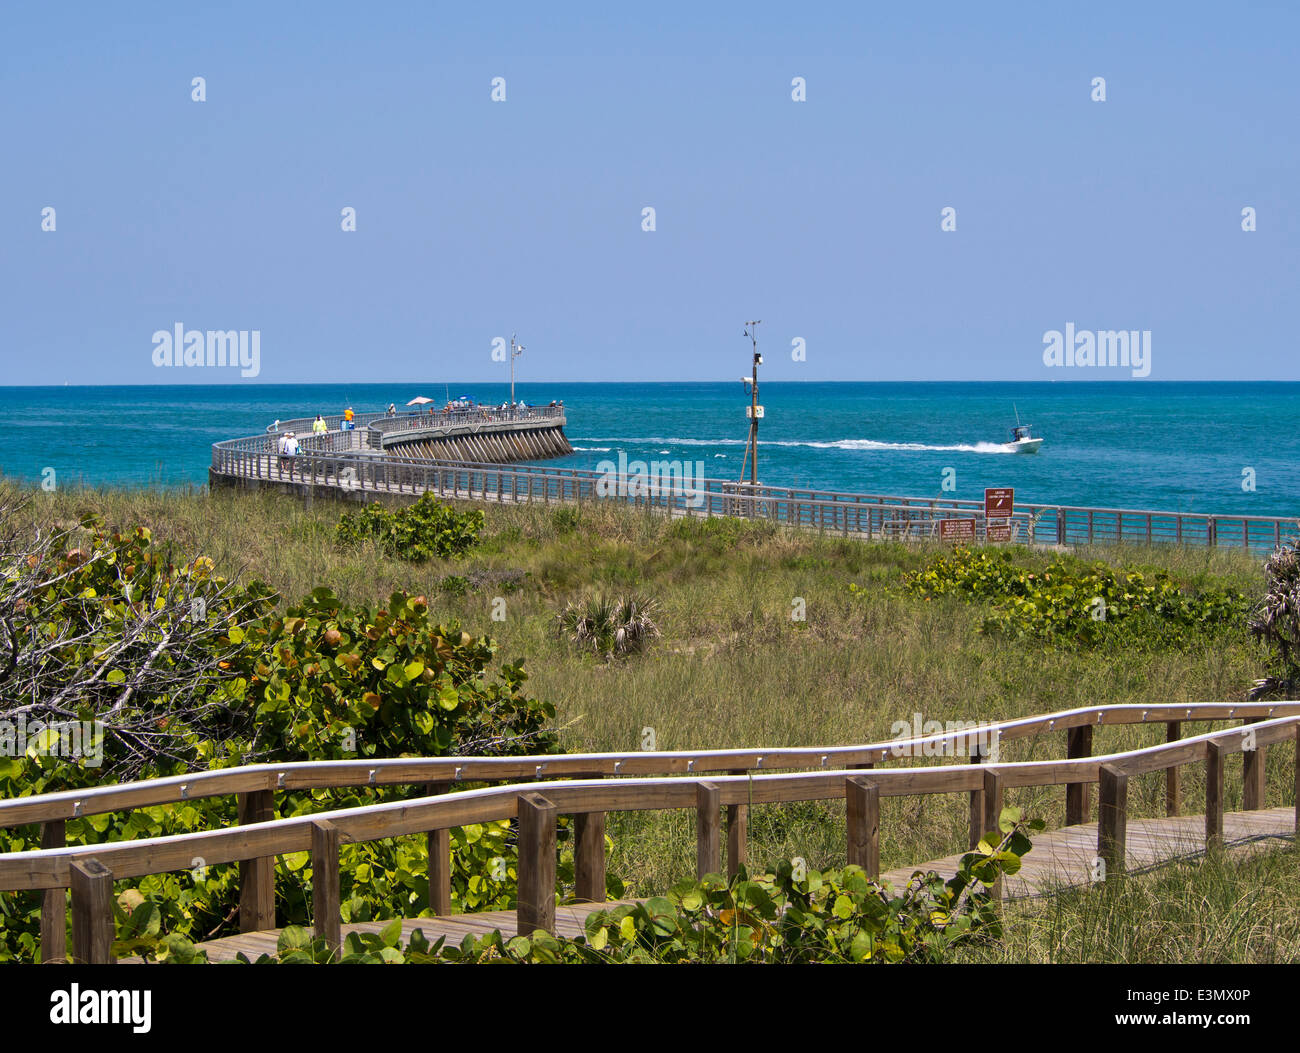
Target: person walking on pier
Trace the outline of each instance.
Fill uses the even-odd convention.
[[[322,416],[318,414],[313,423],[313,434],[325,434],[327,431],[327,426]]]

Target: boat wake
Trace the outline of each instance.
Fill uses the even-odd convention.
[[[964,452],[982,454],[1011,454],[1016,452],[1010,445],[987,442],[939,445],[934,444],[885,442],[869,439],[845,439],[830,441],[759,440],[760,447],[798,447],[855,451],[948,452]],[[578,440],[586,442],[604,442],[654,446],[698,446],[702,447],[745,446],[749,440],[739,439],[703,439],[672,437],[601,437]],[[603,451],[609,447],[595,447]]]

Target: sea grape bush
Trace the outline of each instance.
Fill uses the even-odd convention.
[[[1246,596],[1235,590],[1211,588],[1189,596],[1163,572],[1148,573],[1070,559],[1057,559],[1039,571],[1015,564],[1009,552],[957,548],[951,553],[935,557],[924,568],[905,574],[904,589],[927,599],[948,595],[992,604],[980,627],[985,632],[1064,644],[1092,646],[1114,639],[1127,645],[1183,647],[1202,634],[1241,624],[1247,609]]]
[[[472,638],[457,622],[437,624],[424,597],[395,593],[383,609],[345,606],[328,588],[319,588],[282,615],[261,620],[233,633],[247,645],[224,688],[250,718],[246,754],[284,759],[343,759],[350,756],[433,756],[456,752],[476,755],[555,751],[554,706],[527,697],[522,689],[527,676],[521,663],[502,663],[493,682],[484,677],[497,649],[489,637]]]
[[[947,961],[958,946],[999,940],[1003,928],[990,888],[999,878],[1016,873],[1031,844],[1027,833],[1043,829],[1042,820],[1026,819],[1019,808],[1005,808],[1000,815],[998,830],[984,834],[975,850],[963,856],[952,879],[916,871],[902,890],[868,879],[863,869],[854,866],[820,872],[784,859],[772,873],[750,877],[743,867],[731,881],[716,874],[681,882],[666,895],[591,913],[583,936],[571,939],[542,932],[507,939],[498,931],[479,938],[469,933],[458,945],[441,938],[432,943],[418,928],[404,947],[397,918],[377,933],[350,933],[336,955],[302,926],[283,930],[275,955],[260,956],[256,963],[576,963],[898,963]],[[182,941],[151,936],[152,913],[137,921],[119,916],[118,948],[157,960],[188,962],[203,960],[203,952]]]
[[[475,545],[484,526],[484,512],[476,509],[459,512],[426,492],[416,503],[403,508],[389,509],[376,502],[354,512],[344,512],[337,525],[336,536],[340,542],[350,545],[373,540],[387,555],[413,562],[422,562],[432,558],[449,558],[462,555]]]
[[[279,612],[279,598],[257,582],[243,589],[221,580],[205,557],[185,560],[154,544],[146,527],[112,534],[88,520],[89,532],[65,553],[63,545],[37,559],[43,585],[15,600],[11,631],[51,642],[45,661],[66,675],[43,680],[55,693],[70,685],[92,659],[100,675],[71,707],[70,716],[89,720],[104,715],[132,682],[139,687],[112,717],[122,732],[107,742],[104,769],[46,752],[33,740],[23,756],[0,757],[0,797],[18,797],[112,782],[115,763],[132,762],[131,777],[147,778],[258,761],[554,752],[553,707],[526,695],[523,664],[497,661],[495,643],[434,618],[424,598],[395,594],[381,609],[346,605],[324,588]],[[348,921],[427,913],[427,838],[414,837],[343,847],[343,912]],[[234,932],[238,895],[238,866],[195,866],[194,870],[142,877],[134,891],[156,904],[159,931],[178,941]],[[515,857],[510,824],[504,821],[452,829],[452,899],[457,910],[507,908],[515,902]],[[237,823],[235,801],[223,796],[68,820],[68,845],[90,844],[224,827]],[[39,934],[39,895],[0,895],[0,960],[35,960]],[[287,816],[425,794],[425,787],[361,788],[277,794],[278,815]],[[304,922],[309,916],[311,873],[307,852],[276,859],[278,923]],[[152,620],[129,650],[122,647],[123,628],[176,595],[186,600],[174,618]],[[114,675],[116,660],[132,674],[168,632],[185,643],[182,650],[160,649],[150,670],[166,674],[127,681]],[[0,828],[0,853],[39,848],[39,827]],[[0,693],[0,717],[18,700]],[[191,618],[192,600],[202,600],[202,618]]]
[[[96,782],[112,776],[138,777],[145,767],[160,775],[196,762],[195,738],[220,742],[233,733],[217,694],[218,681],[242,648],[231,640],[229,628],[257,620],[272,610],[276,598],[262,583],[238,587],[214,573],[213,561],[203,556],[186,560],[167,546],[156,546],[147,527],[112,533],[94,516],[85,516],[79,528],[60,528],[43,538],[13,535],[10,508],[0,507],[0,651],[6,656],[0,676],[0,718],[21,713],[27,722],[98,721],[105,732],[103,767],[84,775]],[[30,793],[49,790],[49,765],[31,773]],[[0,758],[0,780],[12,775],[19,758]],[[171,734],[172,726],[185,725],[188,735]]]

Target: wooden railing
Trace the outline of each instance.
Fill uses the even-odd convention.
[[[214,443],[212,454],[212,472],[221,477],[319,485],[379,494],[429,493],[469,499],[550,503],[610,499],[677,514],[755,518],[827,532],[876,538],[934,538],[941,518],[974,519],[978,538],[986,536],[982,502],[951,498],[931,498],[766,486],[709,478],[683,479],[664,470],[659,478],[555,467],[435,461],[401,456],[304,447],[302,454],[283,467],[274,458],[274,435]],[[1269,549],[1300,533],[1300,517],[1225,515],[1017,503],[1012,540],[1036,544],[1165,543]],[[383,444],[378,431],[363,443],[376,452]],[[529,411],[543,419],[564,410],[544,407]],[[371,428],[388,428],[381,416]]]
[[[1089,785],[1100,783],[1098,853],[1112,874],[1122,872],[1127,779],[1165,769],[1168,815],[1180,810],[1178,768],[1203,761],[1207,763],[1206,844],[1222,838],[1224,758],[1245,752],[1243,807],[1249,811],[1264,805],[1264,749],[1293,738],[1300,752],[1300,701],[1287,703],[1109,706],[1066,711],[921,737],[850,747],[321,762],[253,766],[0,801],[0,827],[42,823],[42,849],[0,856],[0,891],[42,890],[42,961],[66,958],[66,890],[71,888],[75,961],[110,961],[112,881],[207,865],[239,862],[241,879],[240,930],[257,931],[274,927],[274,856],[311,851],[316,931],[339,943],[338,845],[425,833],[429,840],[429,903],[436,914],[450,912],[450,827],[506,819],[519,820],[518,919],[521,933],[554,925],[555,815],[575,815],[576,896],[603,902],[605,817],[608,812],[692,808],[697,810],[697,868],[701,874],[721,870],[721,808],[727,807],[728,872],[744,861],[748,809],[752,804],[847,799],[849,859],[875,876],[879,870],[879,797],[969,793],[971,846],[995,824],[1005,789],[1032,786],[1065,786],[1067,826],[1089,821]],[[127,842],[63,847],[66,819],[236,793],[239,827]],[[427,785],[431,796],[275,820],[276,791],[382,785]],[[1092,757],[1093,727],[1165,723],[1169,741],[1160,746]],[[998,744],[1060,730],[1067,733],[1066,760],[989,762]],[[875,767],[903,757],[969,748],[973,764],[887,770]],[[1240,719],[1248,726],[1181,739],[1183,722]],[[450,791],[458,783],[521,780],[524,784]]]

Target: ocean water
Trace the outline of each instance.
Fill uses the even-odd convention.
[[[950,496],[979,499],[987,486],[1012,486],[1022,501],[1136,509],[1300,516],[1300,383],[1153,383],[1144,381],[1067,383],[763,383],[758,475],[761,483],[908,496]],[[272,420],[339,412],[349,404],[362,413],[422,394],[438,399],[465,394],[492,404],[509,397],[503,384],[245,385],[0,388],[6,440],[0,444],[0,473],[36,484],[52,468],[58,485],[175,486],[206,484],[212,442],[262,432]],[[728,383],[518,384],[517,394],[531,404],[563,399],[575,455],[548,463],[590,469],[625,452],[628,460],[690,460],[712,478],[739,479],[748,430],[748,396],[739,380]],[[1035,456],[1007,454],[1002,448],[1017,411],[1046,442]]]

